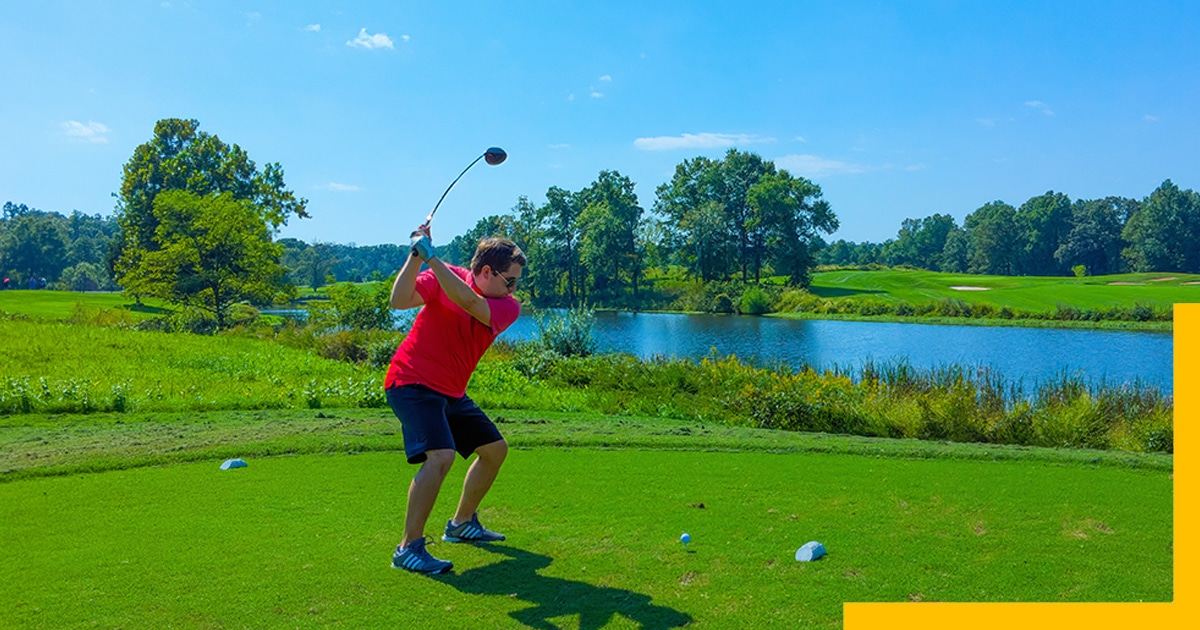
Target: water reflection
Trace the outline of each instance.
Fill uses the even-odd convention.
[[[988,365],[1012,380],[1022,379],[1026,385],[1057,378],[1064,373],[1081,375],[1090,381],[1124,385],[1136,381],[1172,392],[1172,335],[1168,333],[935,325],[817,320],[806,321],[734,316],[604,312],[596,314],[596,332],[602,351],[630,353],[642,358],[658,356],[695,359],[715,353],[719,356],[733,355],[758,364],[771,364],[860,367],[866,360],[883,361],[903,359],[922,369],[955,363],[969,366]],[[537,332],[533,317],[523,316],[503,336],[509,339],[532,339]]]

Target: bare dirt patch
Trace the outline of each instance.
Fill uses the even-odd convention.
[[[1064,522],[1064,535],[1078,539],[1088,539],[1090,534],[1094,534],[1097,532],[1105,534],[1113,534],[1113,529],[1103,522],[1089,518],[1075,523],[1068,521]]]
[[[987,287],[969,286],[950,286],[949,288],[954,290],[961,291],[984,291],[991,289]]]

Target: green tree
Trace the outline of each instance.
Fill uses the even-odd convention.
[[[158,249],[157,230],[159,220],[153,208],[157,196],[167,191],[180,190],[202,197],[212,194],[227,194],[236,200],[249,202],[255,206],[257,213],[273,231],[285,224],[290,216],[307,217],[305,199],[296,197],[284,184],[282,167],[277,163],[268,163],[260,170],[239,145],[227,145],[216,136],[200,131],[197,120],[165,119],[156,122],[153,139],[136,148],[133,155],[124,167],[116,213],[123,235],[123,246],[114,266],[120,284],[126,287],[143,284],[137,273],[146,267],[140,264],[143,256]]]
[[[513,238],[515,231],[515,217],[508,215],[490,215],[479,219],[474,227],[463,234],[455,237],[445,246],[435,248],[443,261],[463,267],[469,267],[480,240],[487,237],[498,237]]]
[[[64,290],[81,292],[107,290],[114,286],[108,276],[106,271],[102,265],[88,262],[81,262],[63,270],[57,288]]]
[[[351,283],[342,283],[331,286],[328,290],[329,299],[325,304],[315,303],[309,305],[311,321],[319,330],[331,330],[339,328],[358,331],[379,330],[391,330],[395,323],[395,317],[390,305],[390,299],[393,282],[380,282],[362,286]]]
[[[321,243],[316,243],[297,252],[294,257],[294,267],[292,264],[284,265],[293,270],[293,277],[315,290],[325,286],[327,276],[333,272],[335,266],[339,261],[333,252],[333,248],[329,244]]]
[[[279,262],[283,247],[271,241],[270,220],[252,201],[238,199],[228,192],[201,196],[181,190],[169,190],[157,195],[152,209],[156,226],[152,249],[138,256],[138,266],[125,276],[134,282],[125,287],[139,295],[156,296],[177,304],[192,306],[211,313],[219,329],[225,326],[230,307],[238,301],[270,302],[295,290],[284,282],[285,269]]]
[[[725,205],[728,197],[724,194],[726,186],[723,176],[723,162],[703,157],[697,157],[678,164],[671,181],[660,185],[656,190],[655,214],[661,216],[666,238],[663,245],[669,257],[688,269],[691,274],[704,280],[727,279],[737,265],[739,246],[737,232],[731,223]]]
[[[942,258],[948,236],[958,227],[951,215],[935,214],[921,219],[905,219],[895,240],[888,243],[883,252],[884,260],[890,265],[908,265],[925,269],[936,270],[942,266]]]
[[[580,262],[588,268],[592,288],[603,294],[618,297],[627,277],[636,300],[641,266],[638,258],[637,233],[642,221],[643,210],[638,204],[634,182],[616,171],[601,171],[595,181],[573,196],[582,208],[578,220],[581,235],[580,248]]]
[[[723,205],[716,201],[707,201],[686,211],[675,225],[674,233],[678,235],[677,256],[694,275],[705,282],[719,278],[727,277],[728,263],[731,251]]]
[[[804,178],[793,177],[786,171],[764,174],[747,191],[747,202],[751,209],[747,232],[750,236],[750,265],[757,283],[762,261],[760,254],[769,258],[776,273],[786,274],[793,286],[808,286],[810,268],[815,264],[814,253],[818,248],[819,239],[818,232],[830,234],[838,229],[838,222],[827,201],[823,200],[819,186]]]
[[[86,215],[76,210],[66,219],[67,243],[67,257],[68,265],[84,263],[104,264],[106,255],[111,243],[117,236],[119,230],[115,219],[104,218],[99,215]]]
[[[1163,271],[1191,273],[1200,272],[1200,210],[1200,195],[1190,190],[1182,190],[1171,181],[1167,180],[1144,200],[1138,210],[1133,213],[1121,234],[1130,245],[1121,253],[1134,271]]]
[[[728,221],[735,233],[738,246],[738,259],[743,281],[747,280],[755,259],[762,256],[761,246],[756,243],[751,230],[757,225],[750,219],[753,211],[748,200],[749,190],[765,175],[774,174],[776,169],[774,163],[763,160],[758,154],[741,152],[730,148],[721,164],[718,190],[719,198],[723,204]]]
[[[546,255],[541,258],[539,266],[544,268],[539,272],[545,276],[556,276],[552,283],[555,293],[565,294],[571,305],[580,304],[584,298],[578,247],[581,235],[578,221],[581,208],[573,193],[558,187],[551,187],[546,194],[547,201],[542,210],[545,226],[544,234]]]
[[[1016,261],[1017,273],[1024,275],[1060,275],[1066,273],[1067,267],[1061,265],[1055,257],[1055,253],[1066,241],[1072,226],[1072,202],[1066,194],[1049,191],[1044,194],[1027,200],[1016,212],[1014,218],[1021,242],[1020,253]]]
[[[995,201],[984,205],[966,217],[964,227],[968,234],[971,249],[968,256],[968,272],[982,274],[1011,275],[1016,274],[1017,252],[1019,245],[1019,232],[1015,220],[1015,208],[1001,201]]]
[[[529,292],[531,300],[536,300],[541,296],[545,296],[554,292],[556,281],[555,272],[544,262],[547,257],[545,218],[547,210],[545,206],[539,207],[532,203],[523,194],[512,209],[514,220],[510,238],[520,247],[526,258],[527,264],[522,274],[521,287]]]
[[[1120,255],[1125,243],[1121,236],[1123,224],[1122,216],[1133,203],[1135,208],[1137,201],[1113,197],[1102,199],[1076,201],[1072,211],[1072,227],[1063,243],[1054,254],[1060,266],[1073,269],[1081,264],[1093,275],[1105,275],[1122,272],[1122,260]]]
[[[59,214],[31,210],[17,214],[6,222],[7,227],[0,235],[0,269],[26,281],[30,276],[39,278],[44,277],[50,282],[57,281],[62,271],[69,263],[67,256],[68,235],[64,218]]]
[[[953,273],[966,273],[969,267],[969,256],[971,249],[968,234],[965,229],[955,228],[947,234],[945,243],[939,258],[938,270]]]
[[[580,260],[583,267],[587,270],[588,292],[594,294],[599,298],[616,298],[621,285],[620,278],[621,264],[626,244],[620,220],[609,202],[603,199],[587,204],[580,216],[580,222],[584,228],[579,247]]]

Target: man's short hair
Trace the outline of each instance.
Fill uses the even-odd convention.
[[[498,273],[507,271],[511,264],[515,263],[524,267],[528,264],[526,258],[521,250],[512,240],[501,237],[488,237],[480,240],[471,263],[472,272],[478,274],[485,265]]]

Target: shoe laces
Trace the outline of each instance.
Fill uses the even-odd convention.
[[[430,556],[426,548],[428,544],[435,544],[432,538],[427,536],[424,536],[420,538],[409,542],[409,543],[404,549],[420,556],[425,557]]]

